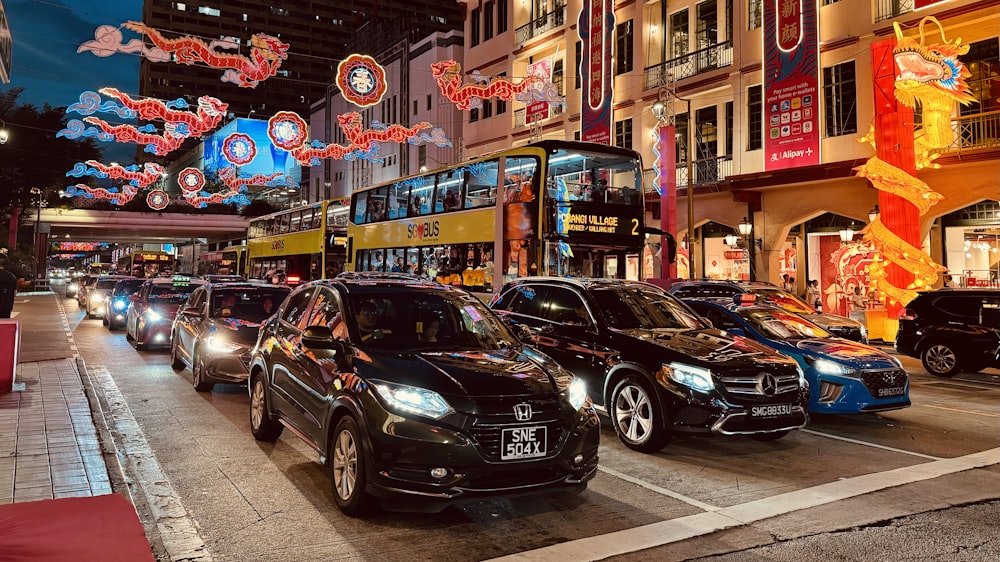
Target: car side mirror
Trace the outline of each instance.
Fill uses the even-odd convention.
[[[702,317],[702,321],[710,328],[714,328],[714,326],[713,322],[709,319],[705,317]]]
[[[337,344],[332,331],[329,327],[322,325],[313,325],[306,328],[303,332],[301,338],[302,343],[305,347],[313,349],[337,349]]]
[[[203,314],[200,308],[196,307],[187,307],[182,310],[180,314],[187,317],[193,318],[197,318],[199,319],[203,317]]]
[[[526,341],[532,337],[532,333],[530,329],[527,325],[523,324],[515,324],[511,326],[513,331],[519,340]]]

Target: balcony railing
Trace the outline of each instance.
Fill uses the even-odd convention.
[[[721,183],[732,174],[733,163],[730,154],[694,161],[692,167],[695,187]],[[686,162],[681,161],[676,164],[676,184],[679,189],[688,187]],[[644,185],[646,191],[655,192],[654,184],[655,170],[647,170],[644,174]]]
[[[564,3],[562,6],[558,6],[553,10],[544,14],[522,26],[518,27],[515,32],[515,42],[520,45],[526,42],[532,38],[562,25],[566,22],[566,7]]]
[[[733,46],[732,39],[697,51],[692,52],[646,68],[644,74],[644,88],[648,90],[658,87],[669,82],[682,79],[719,68],[732,65],[733,59]]]
[[[914,8],[914,0],[877,0],[875,19],[875,23],[896,18],[906,13],[912,12]]]
[[[960,153],[965,151],[1000,148],[1000,111],[994,111],[952,119],[952,126],[955,136],[954,141],[942,152],[946,154]]]

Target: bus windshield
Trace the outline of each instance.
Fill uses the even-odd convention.
[[[642,200],[641,164],[637,159],[610,154],[604,154],[565,149],[558,149],[549,157],[546,190],[549,197],[562,201],[592,201],[601,203],[624,204],[634,204]]]

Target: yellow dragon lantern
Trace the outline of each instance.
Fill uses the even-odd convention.
[[[976,99],[970,94],[966,79],[971,75],[957,57],[970,51],[959,38],[952,42],[946,41],[941,23],[933,17],[925,17],[919,25],[919,40],[903,36],[899,23],[894,23],[897,42],[892,54],[897,70],[894,95],[899,104],[922,111],[922,127],[914,131],[914,153],[916,169],[940,167],[932,161],[955,139],[950,116],[955,102],[966,104]],[[905,305],[915,298],[918,290],[929,288],[946,268],[936,263],[924,252],[901,238],[877,218],[862,231],[865,241],[873,245],[877,253],[869,272],[872,284],[885,294],[889,301]],[[876,156],[855,170],[859,176],[868,178],[877,189],[901,197],[914,205],[921,216],[944,197],[930,188],[926,183]],[[896,287],[889,282],[886,266],[890,261],[914,274],[914,281],[908,287]],[[926,45],[924,27],[929,22],[936,23],[943,43]],[[874,130],[859,140],[875,145]]]

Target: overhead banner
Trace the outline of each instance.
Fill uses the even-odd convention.
[[[547,58],[528,65],[527,70],[529,76],[534,76],[538,78],[531,87],[531,89],[539,90],[543,90],[548,83],[551,83],[552,79],[553,62],[551,58]],[[537,121],[548,119],[550,115],[550,103],[543,100],[541,101],[531,101],[526,106],[526,114],[525,123],[530,124]]]
[[[767,171],[820,164],[820,139],[819,122],[820,105],[817,29],[817,9],[815,0],[765,0],[764,5],[764,20],[763,45],[765,57],[764,68],[764,166]]]
[[[582,57],[579,70],[582,77],[581,141],[611,144],[611,134],[613,91],[612,51],[614,42],[613,35],[616,25],[613,0],[583,0],[578,29],[582,45]]]

